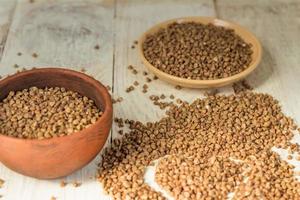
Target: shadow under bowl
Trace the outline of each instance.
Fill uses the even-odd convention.
[[[10,91],[18,91],[35,86],[39,88],[50,87],[63,87],[69,90],[77,92],[82,95],[86,96],[95,101],[97,107],[103,111],[103,115],[93,124],[82,130],[65,136],[39,140],[37,139],[23,139],[7,136],[0,134],[0,160],[4,165],[13,170],[24,175],[42,179],[52,179],[62,177],[70,174],[86,165],[93,160],[103,147],[108,137],[112,122],[112,105],[111,98],[106,88],[98,81],[82,73],[66,69],[58,68],[43,68],[39,69],[35,69],[15,74],[0,81],[0,102],[6,97]]]

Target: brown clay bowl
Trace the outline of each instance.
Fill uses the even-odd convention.
[[[213,88],[220,87],[231,84],[240,80],[244,78],[252,72],[258,65],[261,60],[262,54],[262,49],[260,43],[256,37],[250,32],[246,29],[237,24],[230,22],[211,17],[184,17],[186,18],[181,18],[169,20],[158,24],[154,26],[147,31],[140,37],[139,42],[139,54],[142,60],[142,61],[149,70],[162,80],[163,80],[172,84],[192,88]],[[226,78],[217,79],[213,80],[194,80],[182,78],[175,76],[171,75],[160,70],[151,64],[145,57],[142,46],[147,36],[156,32],[162,28],[166,28],[170,24],[175,22],[179,23],[190,22],[196,22],[204,24],[210,23],[216,26],[221,26],[227,28],[233,29],[237,35],[238,35],[246,42],[252,44],[252,48],[253,52],[252,57],[252,61],[248,67],[248,68],[243,71],[242,72]]]
[[[0,161],[9,168],[15,171],[28,176],[44,179],[52,179],[68,175],[89,163],[100,151],[104,145],[108,137],[112,122],[112,107],[111,98],[106,88],[98,81],[82,73],[70,70],[58,68],[45,68],[41,69],[36,69],[23,72],[10,76],[0,81],[0,100],[4,99],[10,91],[16,91],[35,86],[40,88],[47,87],[64,87],[70,90],[75,91],[94,100],[97,106],[103,110],[103,114],[95,123],[84,129],[67,136],[39,140],[37,139],[22,139],[6,136],[0,133]]]

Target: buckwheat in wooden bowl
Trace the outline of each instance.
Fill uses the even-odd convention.
[[[101,116],[93,123],[81,130],[70,134],[59,137],[36,139],[26,139],[8,136],[0,131],[0,161],[9,168],[15,171],[28,176],[44,179],[51,179],[65,176],[81,168],[87,164],[100,152],[108,137],[112,122],[112,105],[111,98],[106,88],[98,81],[82,73],[70,70],[58,68],[44,68],[42,69],[36,69],[23,72],[10,76],[0,81],[0,101],[6,98],[11,91],[19,91],[33,87],[41,88],[50,87],[62,87],[68,90],[76,92],[81,95],[93,100],[97,108],[102,111]]]
[[[244,78],[252,72],[258,65],[261,59],[262,53],[261,45],[255,36],[244,28],[234,23],[210,17],[187,17],[183,18],[174,19],[155,25],[143,34],[139,40],[139,54],[146,67],[161,79],[172,84],[193,88],[211,88],[224,86],[238,81]]]

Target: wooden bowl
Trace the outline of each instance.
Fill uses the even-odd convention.
[[[221,87],[238,81],[244,78],[252,72],[257,66],[261,60],[262,53],[262,49],[260,43],[255,36],[244,28],[236,24],[231,22],[225,21],[211,17],[187,17],[185,18],[181,18],[169,20],[162,23],[156,25],[151,28],[142,35],[139,40],[139,54],[143,62],[149,70],[162,80],[163,80],[172,84],[192,88],[210,88]],[[241,72],[232,76],[225,78],[210,80],[194,80],[177,77],[164,72],[153,66],[145,57],[142,46],[147,36],[157,32],[160,28],[166,28],[170,24],[175,22],[179,23],[192,22],[196,22],[206,24],[210,23],[216,26],[224,26],[222,27],[233,29],[237,35],[238,35],[246,42],[252,44],[252,48],[253,52],[252,57],[252,61],[248,67],[248,68]]]
[[[0,98],[1,102],[7,96],[10,91],[16,91],[35,86],[40,88],[49,87],[64,87],[70,90],[75,91],[94,100],[97,106],[103,110],[103,115],[93,124],[82,130],[66,136],[40,140],[36,139],[23,139],[7,136],[0,134],[0,161],[9,168],[15,171],[28,176],[44,179],[51,179],[65,176],[81,168],[87,164],[100,152],[108,137],[112,122],[112,105],[111,98],[106,88],[98,81],[82,73],[70,70],[58,68],[45,68],[41,69],[36,69],[18,73],[0,81]]]

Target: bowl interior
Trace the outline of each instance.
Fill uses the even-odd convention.
[[[217,19],[212,17],[187,17],[185,18],[181,18],[169,20],[156,25],[151,28],[142,35],[139,41],[139,53],[142,60],[146,67],[161,79],[168,82],[172,84],[179,85],[186,87],[195,88],[202,88],[219,87],[230,84],[234,82],[238,81],[245,77],[249,74],[256,68],[259,63],[261,59],[262,51],[260,43],[254,35],[246,29],[234,23]],[[196,22],[200,23],[205,24],[211,23],[217,26],[224,26],[222,27],[233,29],[237,35],[238,35],[247,43],[251,44],[252,46],[251,48],[253,52],[252,57],[252,61],[246,69],[240,73],[226,78],[211,80],[194,80],[177,77],[166,73],[158,69],[151,64],[145,57],[143,50],[143,43],[148,35],[155,33],[162,28],[166,28],[170,24],[175,22],[179,23],[192,22]]]
[[[31,70],[19,73],[5,79],[0,82],[0,100],[2,100],[7,96],[10,91],[18,91],[35,86],[39,88],[52,87],[63,87],[69,90],[75,91],[82,95],[86,96],[95,101],[96,106],[103,111],[105,110],[107,102],[104,99],[102,95],[99,91],[95,86],[94,81],[89,77],[81,73],[69,70],[64,69],[52,68],[47,68],[43,69],[39,69]],[[103,90],[105,86],[101,86]]]

